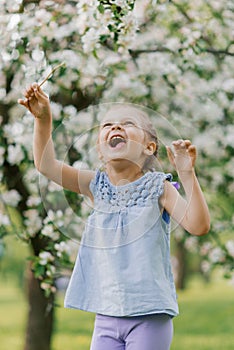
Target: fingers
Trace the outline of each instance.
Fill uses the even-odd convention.
[[[196,147],[193,145],[192,145],[190,140],[184,140],[180,139],[180,140],[173,141],[172,144],[176,153],[181,152],[188,151],[189,155],[193,157],[195,156],[196,158]]]
[[[193,167],[195,164],[195,163],[197,156],[197,151],[195,146],[194,145],[190,145],[188,148],[188,152],[192,162]]]
[[[44,99],[48,99],[48,97],[45,92],[41,89],[40,85],[39,85],[36,83],[34,83],[33,85],[32,83],[32,87],[35,95],[40,98]]]
[[[174,152],[172,151],[170,147],[165,147],[167,148],[167,152],[170,163],[177,169],[185,169],[189,168],[189,164],[193,167],[194,167],[197,155],[196,146],[192,145],[190,140],[184,140],[180,139],[172,142]],[[187,157],[188,161],[187,165],[184,163],[186,163],[186,159]]]
[[[28,88],[27,88],[23,94],[25,98],[26,99],[18,99],[18,103],[22,105],[27,108],[29,108],[29,100],[30,102],[35,95],[34,86],[36,87],[36,85],[32,84],[34,85],[32,85]]]
[[[33,92],[32,86],[31,86],[25,90],[23,94],[24,96],[27,100],[31,99]]]
[[[189,154],[194,155],[196,155],[197,151],[196,153],[196,147],[194,145],[190,145],[188,148],[188,150]]]
[[[184,142],[187,149],[191,144],[191,141],[189,140],[184,140]]]
[[[40,102],[46,102],[48,101],[48,97],[40,87],[37,83],[34,83],[28,87],[23,94],[25,98],[26,99],[19,99],[18,102],[20,104],[27,108],[31,111],[30,106],[30,102],[34,99],[38,100]]]
[[[28,100],[27,99],[23,100],[24,99],[18,99],[18,103],[22,105],[27,108]]]
[[[173,146],[176,149],[174,150],[184,149],[188,149],[191,145],[191,141],[189,140],[184,140],[180,139],[172,142]]]
[[[30,103],[30,102],[34,96],[35,95],[34,92],[32,84],[30,87],[26,89],[26,90],[23,94],[25,98],[26,99],[18,99],[18,103],[20,104],[26,108],[31,112]]]
[[[31,85],[25,90],[24,95],[26,99],[30,101],[33,97],[40,98],[47,98],[47,96],[37,83],[34,83]]]
[[[31,85],[24,93],[25,98],[30,101],[34,96],[35,98],[35,94],[37,90],[37,84],[35,83]]]

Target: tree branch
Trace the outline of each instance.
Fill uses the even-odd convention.
[[[170,53],[174,55],[177,55],[179,52],[179,50],[175,51],[173,51],[166,47],[154,47],[156,48],[147,49],[131,50],[130,48],[129,53],[133,59],[139,58],[138,57],[138,56],[144,53],[158,53],[156,52],[163,53]],[[231,52],[227,49],[217,49],[210,47],[209,48],[205,48],[201,49],[201,53],[205,53],[206,52],[212,54],[216,56],[221,55],[230,56],[234,56],[234,52]]]
[[[188,21],[190,23],[194,22],[193,21],[193,20],[188,14],[185,10],[183,5],[181,4],[179,4],[172,0],[170,0],[170,3],[174,5],[181,13]]]
[[[221,55],[230,56],[234,56],[234,52],[230,52],[227,50],[220,50],[212,48],[208,48],[203,51],[210,53],[214,55]]]
[[[177,53],[171,50],[166,47],[155,47],[157,48],[147,49],[139,49],[135,50],[129,49],[129,53],[133,59],[135,59],[140,55],[144,53],[154,53],[158,52],[163,53],[161,52],[170,53],[176,54],[174,53]]]

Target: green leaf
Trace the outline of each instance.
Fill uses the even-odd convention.
[[[103,4],[100,4],[98,7],[98,11],[102,14],[104,14],[105,10],[105,6],[104,8]]]
[[[110,36],[111,35],[106,34],[104,35],[100,35],[100,38],[99,39],[101,43],[105,43],[108,38],[109,40]]]
[[[42,277],[44,274],[46,269],[44,265],[35,264],[34,269],[34,273],[36,278]]]
[[[115,32],[115,27],[113,25],[109,24],[108,27],[109,31],[114,32]]]
[[[94,49],[92,53],[95,58],[98,59],[97,51]]]

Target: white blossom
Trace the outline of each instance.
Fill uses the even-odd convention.
[[[46,225],[42,228],[41,233],[41,234],[50,238],[54,241],[57,241],[59,239],[60,235],[54,228],[52,225]]]
[[[46,275],[49,277],[53,277],[56,271],[56,269],[54,265],[49,264],[48,266],[47,264]]]
[[[45,224],[49,223],[53,223],[56,227],[62,227],[64,224],[64,215],[62,211],[63,210],[52,211],[54,210],[49,209],[47,213],[47,217],[44,219],[43,223]]]
[[[55,286],[51,285],[50,283],[42,282],[40,285],[43,290],[48,291],[54,294],[54,292],[55,294],[57,290]]]
[[[9,205],[13,207],[16,207],[21,199],[21,195],[15,190],[13,189],[9,191],[7,191],[1,194],[1,197],[4,204]]]
[[[30,196],[27,201],[27,205],[30,207],[35,207],[42,203],[41,197],[37,196]]]
[[[201,246],[200,251],[201,255],[203,256],[207,256],[210,251],[212,248],[212,246],[211,242],[206,242]]]
[[[66,242],[63,241],[59,243],[54,244],[56,245],[54,246],[57,252],[57,256],[60,257],[62,257],[63,252],[64,253],[70,255],[71,252],[70,247]]]
[[[41,50],[37,48],[38,49],[34,49],[32,52],[32,59],[37,62],[39,62],[43,60],[44,56],[44,52]]]
[[[100,46],[99,40],[100,34],[95,28],[91,28],[86,31],[86,32],[82,37],[82,39],[83,49],[85,53],[90,53],[96,49],[100,48],[101,44]]]
[[[12,124],[6,124],[4,127],[4,133],[6,138],[8,138],[8,142],[11,143],[15,143],[13,142],[19,143],[23,143],[24,127],[22,123],[20,122],[16,122]]]
[[[58,103],[54,103],[52,100],[51,103],[51,109],[53,114],[53,118],[56,120],[59,120],[61,118],[62,106]]]
[[[9,216],[0,212],[0,226],[6,226],[10,225],[10,221]]]
[[[29,167],[27,171],[23,177],[23,180],[25,184],[32,194],[36,194],[38,197],[39,191],[38,182],[39,178],[39,174],[35,167]]]
[[[39,232],[42,227],[42,220],[38,212],[38,210],[34,209],[30,209],[24,212],[25,219],[26,233],[26,234],[33,237],[33,236]]]
[[[201,268],[202,272],[206,273],[205,274],[211,271],[211,263],[208,261],[205,260],[201,262]]]
[[[42,9],[37,9],[37,11],[35,11],[35,18],[36,20],[45,24],[45,23],[49,23],[50,22],[52,17],[52,13],[48,11],[45,10],[47,9],[40,8]]]
[[[8,148],[8,155],[7,159],[9,163],[13,165],[14,164],[20,164],[23,159],[25,158],[24,153],[22,149],[21,145],[17,144],[15,145],[9,145]]]
[[[64,108],[63,110],[65,114],[67,117],[73,118],[77,116],[77,110],[74,106],[70,105],[65,107]]]
[[[228,252],[230,256],[232,256],[234,259],[234,241],[232,240],[228,240],[230,241],[227,241],[225,245]]]
[[[217,263],[224,262],[225,258],[225,255],[223,251],[220,247],[216,247],[212,249],[209,253],[209,260],[213,263]]]
[[[230,146],[234,148],[234,125],[230,125],[232,124],[226,126],[225,131],[226,134],[224,139],[223,142],[225,146]]]
[[[195,253],[193,252],[197,252],[198,245],[198,241],[197,237],[193,236],[189,237],[188,237],[185,242],[185,248],[189,251]]]
[[[11,31],[17,27],[17,26],[21,20],[20,15],[18,14],[14,14],[10,16],[9,17],[9,22],[6,29],[7,31]]]
[[[225,92],[234,93],[234,79],[232,78],[230,79],[228,79],[223,82],[223,86],[222,87]]]
[[[54,257],[50,252],[44,251],[42,252],[40,252],[39,257],[39,261],[40,265],[47,265],[49,263],[54,261]]]

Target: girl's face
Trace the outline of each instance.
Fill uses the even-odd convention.
[[[156,147],[155,142],[149,141],[142,126],[141,119],[135,110],[126,107],[116,109],[113,113],[108,113],[102,122],[99,130],[98,145],[98,149],[100,156],[105,163],[118,160],[128,160],[142,167],[145,161],[146,157],[154,153]]]

